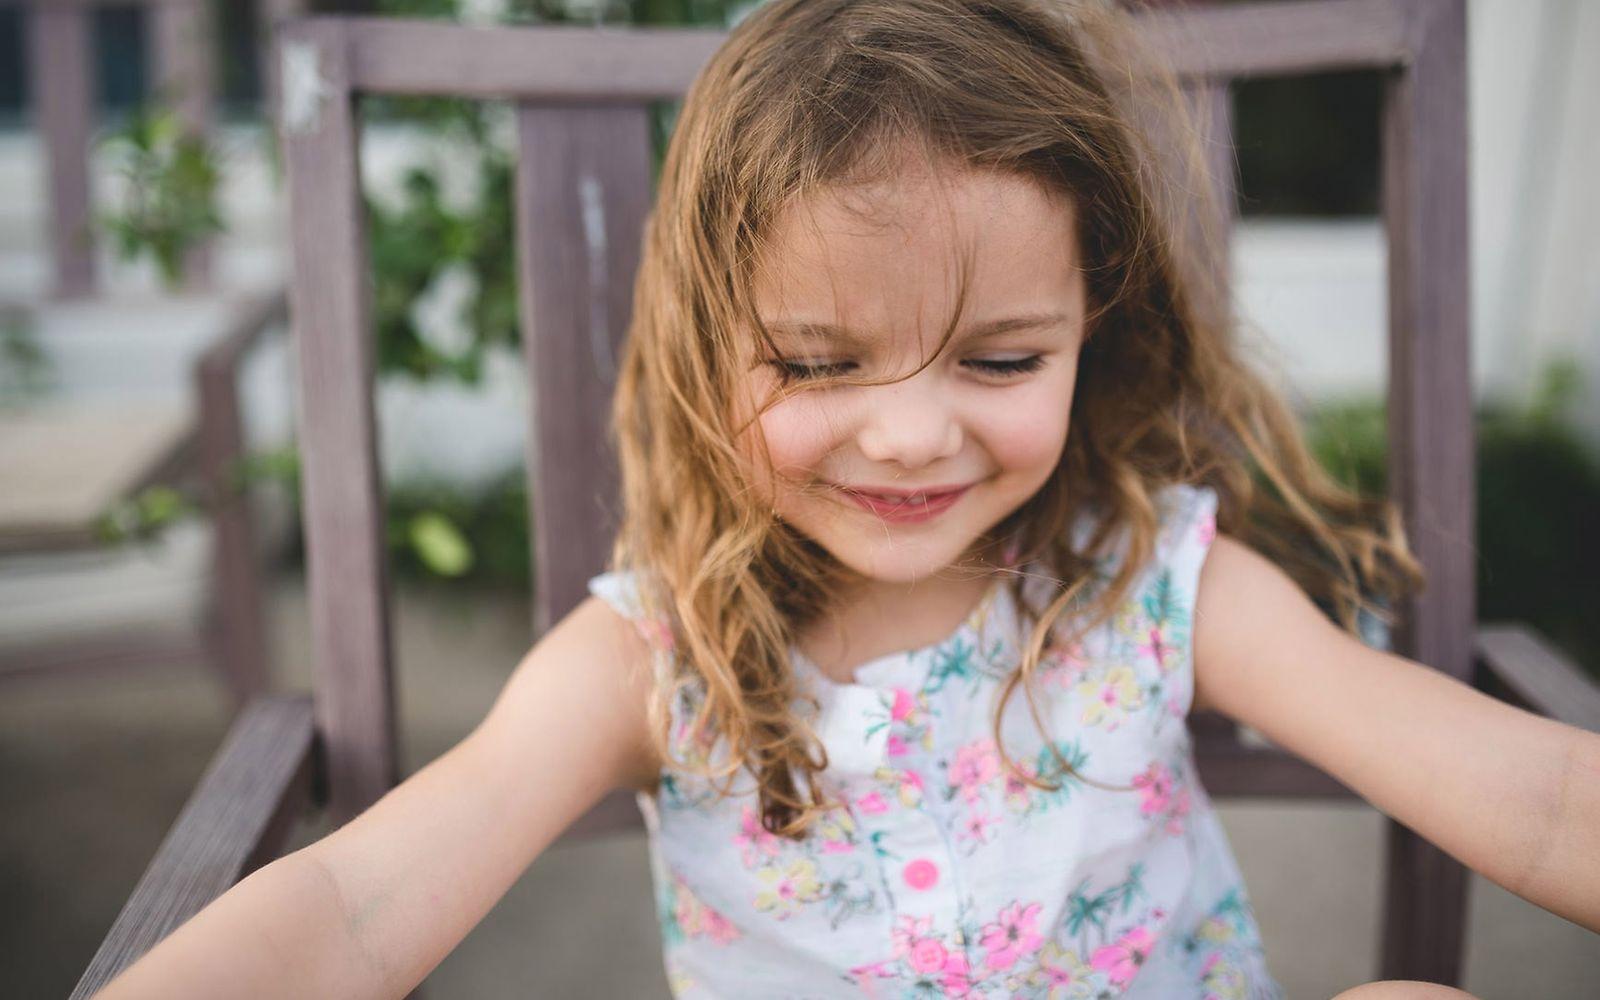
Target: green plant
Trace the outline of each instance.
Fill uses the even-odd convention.
[[[171,289],[180,285],[185,254],[210,236],[225,230],[218,206],[220,172],[216,152],[205,139],[186,130],[174,112],[164,109],[142,108],[103,141],[126,182],[126,199],[118,209],[102,214],[99,222],[114,239],[120,259],[131,260],[147,255],[153,258],[163,282]]]
[[[0,308],[0,408],[23,404],[48,392],[54,384],[54,373],[48,356],[39,343],[32,315],[25,308],[5,306]]]
[[[1578,369],[1571,361],[1552,364],[1532,402],[1524,407],[1488,403],[1476,412],[1477,600],[1478,619],[1528,621],[1600,678],[1600,628],[1592,609],[1600,604],[1600,535],[1591,529],[1595,512],[1600,510],[1600,456],[1580,437],[1568,415],[1581,383]],[[1345,482],[1372,494],[1386,490],[1386,442],[1383,404],[1357,401],[1320,410],[1308,422],[1309,439],[1319,460]]]

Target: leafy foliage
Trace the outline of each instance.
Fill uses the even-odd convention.
[[[126,199],[118,209],[101,215],[101,224],[112,237],[121,260],[151,256],[166,287],[175,288],[181,283],[184,257],[189,250],[225,228],[217,203],[221,176],[216,153],[207,140],[186,130],[174,112],[166,109],[144,108],[133,115],[104,141],[127,185]]]
[[[1600,534],[1591,529],[1596,511],[1600,511],[1600,457],[1580,436],[1567,415],[1580,387],[1577,365],[1567,361],[1550,367],[1531,405],[1521,409],[1500,404],[1482,406],[1476,417],[1477,603],[1479,620],[1528,621],[1600,678],[1600,626],[1591,610],[1600,604]],[[1384,405],[1358,402],[1321,410],[1310,420],[1310,440],[1319,459],[1345,482],[1370,493],[1384,493],[1387,479]]]

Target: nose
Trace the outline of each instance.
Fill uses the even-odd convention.
[[[963,444],[961,420],[946,388],[932,377],[930,369],[902,381],[874,386],[863,390],[868,398],[857,436],[857,444],[863,456],[873,462],[898,465],[906,469],[916,469],[958,454]]]

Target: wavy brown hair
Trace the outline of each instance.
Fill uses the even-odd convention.
[[[667,151],[644,245],[631,328],[613,407],[624,494],[624,518],[612,561],[643,573],[645,606],[670,632],[676,669],[651,706],[663,758],[722,782],[745,768],[756,780],[764,828],[797,838],[829,807],[816,780],[828,759],[799,705],[788,650],[800,630],[824,615],[850,573],[825,550],[778,520],[759,498],[738,441],[748,426],[732,407],[753,338],[766,336],[752,304],[751,282],[778,213],[797,197],[892,170],[889,151],[913,147],[949,164],[1022,176],[1071,199],[1090,307],[1065,449],[1052,478],[987,536],[1019,540],[1022,560],[1047,566],[1058,581],[1052,601],[1026,609],[1034,625],[1022,662],[1009,678],[993,724],[1020,684],[1034,706],[1030,680],[1047,648],[1084,634],[1114,613],[1154,548],[1160,525],[1155,496],[1172,483],[1209,485],[1219,496],[1218,526],[1274,560],[1347,628],[1423,583],[1392,505],[1341,488],[1310,456],[1290,407],[1237,355],[1212,261],[1219,246],[1214,200],[1183,92],[1137,44],[1126,12],[1109,3],[1018,0],[773,0],[740,23],[692,84]],[[688,693],[684,731],[668,733],[666,706]],[[1088,513],[1097,528],[1077,550],[1070,528]],[[1121,564],[1106,581],[1093,571],[1116,543]]]

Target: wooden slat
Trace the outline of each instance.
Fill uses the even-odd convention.
[[[269,683],[267,642],[254,522],[248,485],[241,480],[246,444],[242,409],[239,393],[239,375],[244,358],[269,327],[281,322],[288,312],[285,292],[278,290],[242,304],[234,323],[198,360],[194,374],[199,402],[199,461],[210,520],[213,526],[212,551],[215,660],[221,667],[237,708],[268,689]]]
[[[518,113],[520,152],[517,197],[519,287],[532,400],[528,440],[535,591],[534,628],[541,633],[584,599],[587,579],[604,568],[617,522],[618,473],[606,437],[619,351],[629,322],[642,233],[651,195],[649,125],[645,107],[521,107]]]
[[[633,102],[679,97],[725,36],[725,32],[703,29],[596,29],[558,26],[479,28],[433,22],[370,18],[350,19],[352,85],[361,92],[395,94],[450,94],[473,98],[554,101],[606,101]]]
[[[1483,667],[1504,685],[1516,699],[1532,710],[1552,719],[1593,732],[1600,732],[1600,686],[1578,666],[1531,628],[1520,624],[1494,624],[1478,628],[1476,647]]]
[[[1412,0],[1280,0],[1276,2],[1205,5],[1147,12],[1140,35],[1178,76],[1240,77],[1306,74],[1342,70],[1395,68],[1410,60],[1415,39],[1414,26],[1408,15]]]
[[[371,18],[340,19],[351,28],[351,85],[360,92],[391,94],[445,94],[487,99],[632,102],[681,96],[697,71],[726,36],[720,31],[700,29],[618,29],[602,31],[561,26],[478,28],[445,23]],[[1147,13],[1144,34],[1180,76],[1247,76],[1395,67],[1409,60],[1411,40],[1404,0],[1283,0],[1267,3]]]
[[[267,697],[252,702],[239,718],[107,935],[71,996],[75,999],[89,997],[194,914],[280,850],[298,817],[311,800],[314,744],[310,697],[296,695]]]
[[[1406,5],[1409,33],[1417,47],[1407,71],[1390,78],[1383,111],[1383,199],[1389,250],[1389,477],[1392,495],[1403,511],[1411,546],[1428,571],[1428,586],[1404,608],[1396,649],[1469,684],[1473,665],[1474,581],[1474,479],[1471,405],[1465,51],[1464,0],[1414,0]],[[1381,971],[1383,978],[1455,983],[1460,975],[1466,885],[1465,869],[1443,852],[1398,823],[1390,825],[1388,911]]]
[[[1359,797],[1352,790],[1324,772],[1289,753],[1273,747],[1255,747],[1242,744],[1234,734],[1221,737],[1197,737],[1194,746],[1195,759],[1203,787],[1213,797],[1330,798],[1338,799]]]
[[[54,292],[60,297],[79,297],[93,292],[95,283],[89,168],[89,143],[92,124],[92,80],[89,15],[85,10],[45,4],[30,11],[30,80],[48,164],[50,233],[54,271]]]
[[[349,821],[393,786],[398,773],[383,524],[377,464],[368,258],[361,216],[355,110],[349,87],[342,26],[336,23],[290,22],[280,36],[280,48],[293,80],[287,80],[281,138],[287,173],[293,259],[292,330],[298,349],[303,506],[306,529],[318,725],[329,750],[330,816],[336,825]]]

